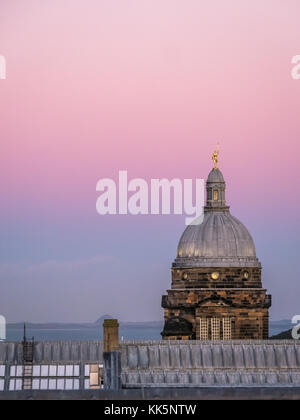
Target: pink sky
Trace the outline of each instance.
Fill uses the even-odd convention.
[[[107,229],[115,224],[137,230],[148,225],[147,217],[137,221],[131,218],[102,219],[95,213],[95,186],[98,178],[109,177],[116,178],[119,170],[127,169],[130,177],[205,178],[211,167],[211,154],[218,140],[221,144],[220,165],[228,185],[228,200],[235,215],[255,229],[277,229],[277,243],[285,232],[299,232],[300,124],[300,81],[291,78],[291,57],[300,54],[300,0],[212,0],[208,1],[148,0],[0,0],[0,54],[7,58],[7,80],[0,80],[0,120],[1,150],[0,159],[1,221],[8,233],[29,223],[32,229],[51,230],[58,226],[80,226],[84,229]],[[154,232],[147,240],[155,242]],[[166,269],[167,284],[169,280],[168,265]],[[263,251],[268,245],[257,245]],[[294,250],[295,241],[289,245]]]

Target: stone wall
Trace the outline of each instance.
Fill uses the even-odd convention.
[[[169,319],[175,317],[184,319],[190,322],[193,327],[193,339],[200,339],[200,318],[232,318],[232,332],[231,339],[268,339],[268,309],[271,304],[270,296],[266,295],[266,290],[261,288],[255,289],[240,289],[236,288],[228,289],[205,289],[173,289],[168,291],[168,295],[162,297],[162,305],[165,310],[164,314],[165,322]]]
[[[235,268],[228,267],[216,268],[209,268],[206,267],[202,268],[198,268],[172,269],[172,289],[181,288],[262,288],[261,275],[261,268],[256,267],[242,268],[241,267]],[[218,279],[213,279],[211,274],[218,271],[219,275]],[[247,278],[245,278],[245,273],[247,273]]]

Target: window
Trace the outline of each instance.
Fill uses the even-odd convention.
[[[243,276],[243,280],[245,280],[245,281],[249,279],[249,272],[248,271],[244,271]]]
[[[80,387],[80,365],[62,365],[55,364],[51,365],[41,365],[32,365],[32,376],[30,375],[32,379],[32,390],[78,390]],[[23,383],[23,366],[17,365],[11,365],[10,370],[9,391],[21,390]],[[0,382],[0,391],[2,386]]]
[[[55,365],[51,365],[49,369],[49,376],[57,376],[57,366]]]
[[[103,388],[103,365],[95,364],[85,365],[85,389],[98,389]]]
[[[56,378],[41,378],[43,379],[34,378],[32,382],[32,389],[35,390],[78,390],[79,388],[79,378],[60,378],[62,379]]]
[[[91,365],[90,368],[90,388],[99,388],[100,384],[100,377],[99,366],[97,365]]]
[[[4,391],[4,385],[5,369],[5,365],[0,365],[0,391]]]
[[[49,366],[47,365],[42,365],[41,368],[41,375],[42,377],[46,377],[50,374],[48,373],[49,371]]]
[[[232,340],[232,318],[228,317],[221,318],[215,317],[207,318],[203,317],[199,319],[200,324],[199,335],[199,340]]]
[[[11,379],[9,382],[9,391],[17,391],[22,390],[22,380],[20,379]]]
[[[218,201],[218,190],[214,190],[213,193],[213,197],[214,201]]]
[[[223,333],[223,340],[231,340],[232,338],[232,332],[231,319],[229,318],[224,318],[222,319]]]
[[[211,274],[211,278],[214,280],[217,280],[218,279],[220,275],[219,272],[216,271]]]
[[[13,365],[12,367],[11,365],[10,372],[10,376],[15,377],[22,377],[23,373],[23,366],[19,365],[17,366]]]
[[[5,375],[5,365],[0,365],[0,377],[4,377]]]
[[[208,340],[208,325],[207,318],[200,318],[200,340]]]
[[[211,340],[220,340],[220,319],[218,318],[211,318]]]

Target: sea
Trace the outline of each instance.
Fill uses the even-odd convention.
[[[101,340],[103,337],[102,325],[92,325],[90,324],[86,325],[58,324],[52,327],[51,324],[46,324],[40,327],[37,325],[28,325],[26,329],[26,335],[28,339],[34,338],[35,341],[88,341]],[[148,325],[152,323],[140,324],[120,324],[119,333],[120,340],[160,340],[163,327],[163,323],[153,323],[153,325]],[[6,341],[22,341],[24,334],[24,330],[23,326],[14,324],[15,325],[8,325],[6,332]],[[291,320],[282,320],[280,321],[270,321],[270,337],[292,328]]]

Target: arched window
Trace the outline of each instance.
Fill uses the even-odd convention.
[[[214,190],[213,193],[213,197],[214,201],[218,201],[218,190]]]

